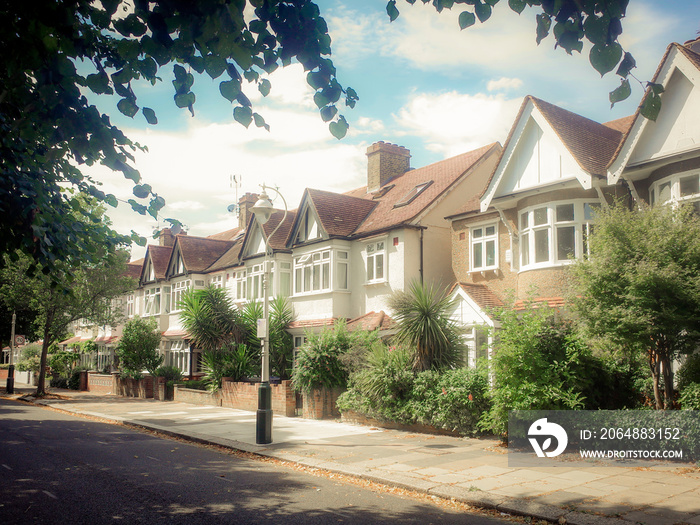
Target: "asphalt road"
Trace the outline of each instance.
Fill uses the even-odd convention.
[[[340,523],[388,523],[497,525],[502,522],[487,517],[452,511],[408,498],[369,490],[328,478],[315,476],[278,465],[238,457],[208,448],[157,437],[116,425],[105,424],[7,400],[0,401],[0,523],[83,524],[180,523],[184,524],[249,523],[319,524]]]

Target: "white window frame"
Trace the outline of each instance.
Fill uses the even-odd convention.
[[[144,289],[144,308],[143,313],[144,317],[160,315],[162,303],[161,298],[161,286],[153,287]]]
[[[223,274],[219,274],[211,277],[210,278],[209,284],[214,288],[222,288],[224,287],[224,283]]]
[[[126,298],[126,314],[127,318],[131,318],[134,317],[135,313],[135,298],[134,294],[129,294]]]
[[[246,269],[244,268],[235,271],[233,274],[235,282],[234,289],[234,295],[237,301],[244,301],[247,297],[246,291],[247,293]]]
[[[693,204],[697,212],[700,212],[700,169],[695,169],[674,174],[658,180],[651,184],[649,191],[651,205],[662,205],[670,203],[674,205],[689,203]],[[697,182],[696,188],[698,192],[688,192],[684,195],[682,182],[695,178]],[[667,197],[661,196],[661,187],[669,185],[669,192]]]
[[[365,245],[365,276],[367,284],[383,283],[387,282],[388,278],[387,251],[387,238],[373,240]],[[381,271],[381,275],[377,277],[379,268]]]
[[[520,250],[520,271],[543,268],[558,267],[571,264],[576,259],[589,254],[589,248],[586,240],[592,229],[593,213],[596,207],[601,205],[593,199],[576,199],[551,202],[529,207],[520,211],[518,215]],[[546,249],[546,257],[538,258],[538,254],[542,255],[544,249]],[[573,214],[568,216],[568,209],[571,205]],[[563,252],[567,248],[573,248],[573,252],[568,250]],[[569,236],[573,229],[573,238]]]
[[[300,221],[298,229],[297,242],[301,243],[318,239],[322,237],[319,222],[311,209],[307,207]]]
[[[182,310],[178,305],[182,298],[183,293],[187,292],[191,287],[191,282],[190,278],[185,280],[179,281],[172,284],[172,312],[178,312]]]
[[[332,289],[333,275],[333,251],[330,247],[326,249],[310,252],[293,258],[293,296],[298,296],[330,292]]]
[[[479,272],[498,269],[499,265],[499,244],[498,242],[499,226],[498,222],[489,222],[470,226],[469,260],[470,264],[470,271],[475,272]],[[488,258],[488,247],[489,243],[493,243],[493,264],[487,264]],[[480,257],[476,256],[475,251],[480,249]],[[493,229],[491,233],[488,232]]]

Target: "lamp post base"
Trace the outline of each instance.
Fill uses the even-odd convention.
[[[271,385],[267,382],[262,382],[258,390],[258,409],[256,415],[256,444],[267,444],[272,443],[272,427],[273,413],[271,405]]]
[[[8,374],[6,386],[6,393],[9,394],[13,394],[14,392],[14,374],[15,366],[11,364],[8,368]]]

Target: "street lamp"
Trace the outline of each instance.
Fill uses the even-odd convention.
[[[264,309],[263,318],[258,323],[258,337],[263,340],[261,383],[258,390],[258,409],[256,415],[256,444],[268,444],[272,442],[272,424],[273,414],[271,400],[271,388],[269,382],[269,354],[270,350],[269,339],[269,294],[268,289],[270,281],[270,256],[272,251],[269,242],[287,217],[287,202],[277,189],[262,184],[262,192],[258,200],[252,208],[253,213],[261,227],[261,232],[265,241],[265,254],[263,284],[263,293]],[[269,236],[265,236],[262,226],[268,222],[273,212],[272,203],[265,189],[273,190],[282,200],[284,204],[284,215],[282,219]]]
[[[14,363],[14,354],[15,334],[16,314],[13,310],[12,319],[11,329],[10,352],[10,357],[9,362],[8,375],[6,385],[6,394],[14,394],[14,372],[15,368]]]

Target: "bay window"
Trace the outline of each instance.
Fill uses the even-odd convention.
[[[696,213],[700,213],[700,172],[689,171],[673,175],[657,181],[650,186],[650,205],[673,203],[678,204],[688,203],[694,206]]]
[[[190,288],[191,282],[190,280],[184,280],[179,282],[174,283],[172,287],[172,301],[173,311],[181,311],[179,304],[182,299],[183,294]]]
[[[326,292],[333,290],[346,290],[348,286],[349,273],[348,260],[348,252],[328,249],[293,257],[293,267],[294,295],[311,293]]]
[[[597,202],[573,201],[549,203],[545,205],[529,208],[521,212],[519,217],[520,235],[520,254],[521,270],[567,264],[574,258],[583,256],[588,254],[589,249],[587,240],[592,230],[592,222],[595,209],[599,206]]]
[[[161,291],[160,287],[155,287],[153,288],[149,288],[144,290],[144,316],[152,316],[160,314],[161,306]]]

